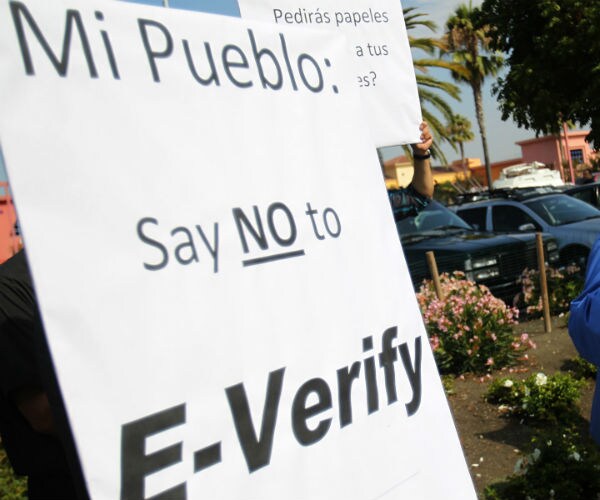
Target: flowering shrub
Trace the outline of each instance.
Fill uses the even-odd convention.
[[[548,499],[573,500],[600,498],[600,452],[593,441],[574,432],[557,429],[536,437],[532,441],[533,451],[516,462],[514,474],[502,482],[486,487],[484,494],[485,500]]]
[[[546,272],[546,278],[548,290],[550,313],[554,315],[567,311],[569,308],[571,301],[577,297],[583,288],[583,277],[580,268],[573,265],[560,270],[551,267],[547,267]],[[518,306],[525,311],[528,316],[535,317],[541,316],[543,312],[543,306],[540,293],[539,276],[539,271],[535,270],[525,269],[521,275],[520,282],[522,289],[519,299]]]
[[[437,299],[432,281],[424,280],[417,297],[437,364],[441,372],[459,374],[467,372],[484,373],[512,364],[524,350],[535,345],[525,333],[520,337],[515,337],[512,330],[512,325],[517,323],[518,310],[507,306],[502,300],[495,298],[485,286],[476,284],[466,279],[463,273],[457,272],[449,276],[446,272],[440,276],[444,300]]]
[[[540,422],[567,422],[579,413],[576,405],[580,397],[580,390],[584,382],[574,378],[569,374],[558,373],[550,376],[540,372],[521,381],[517,381],[506,377],[494,380],[490,385],[485,397],[488,402],[500,405],[499,409],[505,414]]]

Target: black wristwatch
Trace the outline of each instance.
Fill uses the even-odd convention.
[[[430,150],[428,150],[424,153],[426,154],[418,154],[413,152],[413,157],[414,159],[423,160],[429,159],[431,157],[431,153]]]

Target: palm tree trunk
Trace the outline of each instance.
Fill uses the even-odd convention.
[[[481,85],[472,85],[476,111],[476,116],[478,123],[483,149],[487,183],[490,190],[492,187],[492,179],[487,142],[483,111],[482,96]]]

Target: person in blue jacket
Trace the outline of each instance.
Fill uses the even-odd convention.
[[[595,243],[589,256],[584,288],[581,294],[571,303],[568,329],[573,342],[581,356],[598,367],[600,367],[600,237]],[[591,434],[596,443],[600,444],[600,387],[597,380],[592,408],[591,421]]]

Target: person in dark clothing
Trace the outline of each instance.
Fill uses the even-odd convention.
[[[10,462],[16,474],[28,476],[28,496],[30,500],[43,499],[67,500],[76,498],[75,488],[67,463],[63,447],[55,432],[55,423],[47,395],[47,386],[42,375],[42,364],[48,362],[42,348],[42,329],[39,319],[35,296],[24,250],[21,251],[0,266],[0,435]]]
[[[433,142],[433,139],[426,121],[420,125],[421,135],[421,142],[411,145],[413,151],[414,167],[414,171],[412,181],[407,187],[398,189],[388,190],[388,194],[395,220],[398,221],[409,215],[415,215],[421,210],[427,206],[433,194],[434,188],[433,179],[430,162],[430,148]]]
[[[581,173],[581,177],[578,177],[575,182],[576,185],[583,185],[595,182],[593,177],[592,170],[589,168],[585,168]]]

